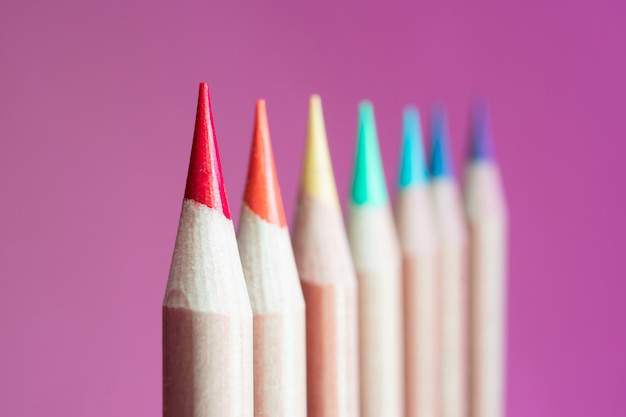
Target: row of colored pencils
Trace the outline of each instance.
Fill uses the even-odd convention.
[[[372,105],[368,101],[360,104],[356,158],[346,234],[337,194],[319,96],[311,96],[305,157],[292,237],[288,231],[276,173],[264,100],[258,100],[247,180],[238,231],[235,235],[224,187],[207,83],[200,86],[193,144],[181,217],[163,307],[163,415],[169,417],[307,417],[503,417],[506,212],[484,106],[475,106],[472,121],[472,149],[463,204],[453,175],[444,111],[435,110],[432,120],[433,150],[429,173],[424,156],[418,112],[410,107],[404,114],[404,136],[395,222],[385,184]]]

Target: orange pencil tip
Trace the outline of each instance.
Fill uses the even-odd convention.
[[[244,200],[248,207],[261,218],[280,227],[285,227],[286,223],[281,195],[276,172],[268,124],[265,101],[261,99],[257,101],[253,139],[246,187],[244,196]]]

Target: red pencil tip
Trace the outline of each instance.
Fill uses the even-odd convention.
[[[252,147],[250,157],[248,175],[244,199],[249,208],[264,220],[282,227],[286,226],[284,211],[278,183],[270,137],[265,104],[265,100],[257,100],[256,113]]]
[[[185,199],[190,199],[214,209],[221,210],[229,220],[231,217],[225,192],[219,155],[210,100],[208,83],[201,83],[200,85],[194,134],[185,194]]]

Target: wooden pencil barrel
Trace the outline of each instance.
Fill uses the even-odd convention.
[[[307,340],[307,371],[308,417],[359,417],[358,329],[357,284],[339,209],[302,192],[294,227],[294,248],[306,306]]]
[[[429,185],[426,183],[399,190],[397,213],[398,234],[403,256],[404,349],[405,365],[406,413],[407,417],[438,417],[440,412],[440,398],[441,394],[440,383],[440,302],[439,257]]]
[[[473,162],[468,169],[466,193],[466,205],[470,246],[470,318],[471,322],[470,373],[471,382],[470,403],[471,417],[504,417],[505,361],[506,288],[506,229],[507,223],[505,205],[498,172],[496,165],[490,162]]]
[[[376,207],[352,205],[350,213],[349,228],[349,241],[358,279],[359,297],[359,324],[361,411],[363,417],[399,417],[404,415],[404,398],[402,294],[401,256],[389,205]]]
[[[442,417],[466,417],[468,412],[468,330],[469,316],[468,298],[467,239],[465,226],[457,188],[453,180],[444,178],[434,180],[432,187],[435,212],[437,217],[438,235],[440,244],[441,338],[441,363]]]

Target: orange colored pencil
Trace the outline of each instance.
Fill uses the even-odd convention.
[[[254,411],[256,417],[306,417],[306,354],[305,345],[306,335],[305,306],[285,217],[275,167],[264,100],[258,100],[256,108],[256,118],[247,181],[237,237],[241,259],[253,313],[254,333]]]

